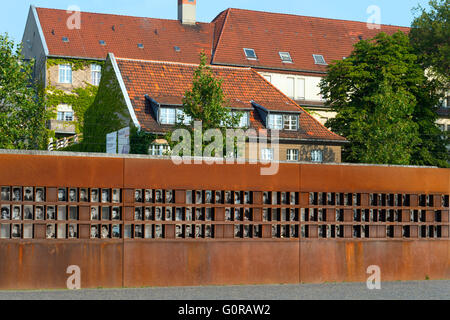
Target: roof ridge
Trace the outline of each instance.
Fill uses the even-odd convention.
[[[85,13],[86,14],[104,15],[131,18],[145,19],[158,20],[171,21],[175,22],[179,22],[179,20],[177,19],[159,18],[145,17],[141,16],[137,16],[121,14],[107,13],[88,11],[81,11],[81,14]],[[36,9],[50,10],[57,11],[61,11],[66,12],[66,10],[64,9],[51,8],[41,7],[36,7]],[[210,25],[212,23],[210,22],[201,22],[197,21],[196,23],[202,24],[206,24]]]
[[[187,66],[191,66],[196,67],[200,65],[201,64],[188,63],[178,62],[168,61],[154,60],[136,59],[128,58],[116,57],[116,60],[129,61],[141,62],[157,64],[163,64]],[[210,65],[206,65],[214,69],[219,69],[240,70],[252,70],[252,68],[250,67],[238,67],[228,66]]]
[[[316,19],[329,20],[347,22],[352,22],[365,24],[368,22],[362,21],[343,19],[332,18],[320,17],[312,16],[300,15],[289,13],[272,12],[268,11],[258,10],[245,9],[237,8],[229,8],[229,10],[234,9],[232,10],[252,12],[263,13],[265,13],[275,15],[283,15],[296,17],[311,18]],[[379,25],[383,26],[392,27],[397,27],[406,28],[410,29],[411,27],[397,25],[381,24]]]
[[[228,18],[232,9],[230,8],[226,10],[226,14],[223,25],[222,26],[220,34],[215,48],[213,48],[214,55],[212,57],[212,61],[210,62],[214,63],[215,59],[215,54],[217,51],[221,42],[222,37],[223,33],[226,28],[226,23],[227,25]]]

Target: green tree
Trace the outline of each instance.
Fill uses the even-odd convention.
[[[232,113],[227,103],[222,87],[222,80],[215,77],[207,63],[207,56],[203,51],[200,56],[200,64],[194,73],[192,88],[186,91],[183,101],[183,107],[184,115],[178,117],[178,122],[174,130],[182,128],[190,132],[192,139],[192,152],[195,149],[193,136],[197,133],[193,123],[197,121],[202,121],[202,143],[201,150],[203,152],[208,144],[216,140],[204,141],[203,137],[205,132],[210,129],[218,129],[222,133],[223,139],[220,143],[225,151],[226,141],[226,129],[238,127],[242,114],[236,112]],[[165,136],[171,147],[178,144],[171,139],[173,130]]]
[[[426,77],[423,68],[417,64],[417,58],[407,36],[400,31],[391,36],[381,33],[371,40],[363,40],[356,44],[353,53],[344,60],[335,62],[329,66],[327,75],[319,85],[327,103],[338,115],[326,123],[331,130],[346,137],[350,142],[343,150],[344,161],[380,164],[423,165],[446,166],[447,155],[445,148],[445,140],[441,138],[441,132],[435,124],[437,117],[436,106],[439,99],[436,82]]]
[[[32,77],[34,65],[34,61],[29,62],[25,61],[21,53],[21,46],[15,45],[13,41],[9,39],[7,35],[0,35],[0,148],[7,149],[42,149],[46,147],[47,137],[48,131],[46,130],[45,123],[47,116],[44,103],[42,103],[42,90],[38,93],[39,84],[32,82]]]
[[[448,87],[450,75],[450,0],[430,0],[429,4],[430,10],[428,11],[424,8],[420,6],[414,9],[420,14],[414,19],[409,36],[412,44],[418,54],[421,64],[426,68],[432,67],[433,70],[445,77]]]

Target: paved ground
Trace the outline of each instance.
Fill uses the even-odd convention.
[[[411,300],[450,300],[450,280],[448,281],[433,281],[399,282],[382,283],[382,290],[368,290],[365,283],[357,283],[309,285],[286,285],[252,286],[206,287],[160,288],[128,289],[94,290],[69,291],[65,290],[57,291],[30,291],[26,292],[6,291],[0,291],[0,300],[20,300],[24,299],[37,300],[153,300],[276,300],[321,300],[325,299],[338,300],[346,299],[353,300],[359,299],[366,300],[378,299]]]

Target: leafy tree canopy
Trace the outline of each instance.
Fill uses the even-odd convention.
[[[429,4],[430,10],[428,11],[420,6],[414,9],[420,14],[415,19],[412,24],[410,35],[411,43],[419,55],[419,59],[425,68],[431,68],[445,77],[448,87],[450,83],[450,0],[430,0]]]
[[[441,132],[435,124],[436,116],[436,107],[438,100],[436,81],[430,80],[425,76],[423,68],[417,64],[417,58],[407,36],[400,31],[391,36],[381,33],[371,40],[363,40],[356,44],[353,53],[344,60],[335,62],[329,66],[327,75],[320,84],[321,90],[328,104],[337,114],[336,118],[329,120],[326,125],[333,131],[346,137],[350,142],[343,150],[343,161],[379,164],[422,165],[446,166],[447,154],[445,148],[445,140],[441,138]]]
[[[25,61],[21,53],[21,47],[16,45],[9,39],[7,35],[0,35],[0,148],[7,149],[40,149],[44,148],[47,140],[47,131],[45,127],[46,112],[41,96],[37,91],[38,86],[32,83],[32,78],[34,61]]]
[[[226,128],[234,128],[238,127],[242,114],[235,112],[233,113],[227,103],[222,87],[222,80],[215,77],[207,63],[207,57],[203,51],[200,56],[200,64],[194,73],[194,77],[191,89],[187,90],[183,99],[183,110],[185,115],[178,116],[178,123],[175,127],[175,129],[183,128],[189,131],[193,138],[195,133],[194,121],[202,121],[202,138],[205,131],[211,129],[216,129],[220,130],[224,139],[220,143],[225,149],[226,141],[226,136],[225,134]],[[176,144],[171,142],[172,131],[166,137],[172,147]],[[202,140],[202,151],[211,142]],[[194,140],[192,137],[192,150],[194,150]]]

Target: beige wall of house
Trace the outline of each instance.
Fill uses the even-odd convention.
[[[274,160],[281,161],[291,161],[296,162],[293,160],[288,160],[288,150],[298,150],[298,162],[312,162],[312,151],[322,151],[322,162],[329,163],[342,163],[341,152],[342,146],[317,145],[303,144],[292,144],[280,143],[278,148],[279,152],[279,158],[276,157],[276,151],[274,154]],[[245,152],[246,152],[245,158],[248,159],[255,160],[255,155],[254,150],[257,150],[257,156],[256,160],[260,160],[264,148],[275,149],[275,146],[271,146],[269,143],[267,146],[258,145],[256,148],[255,143],[247,143]]]
[[[47,86],[53,86],[57,89],[66,91],[70,92],[76,88],[85,87],[87,83],[92,84],[92,74],[90,66],[80,70],[72,71],[72,83],[61,83],[59,78],[59,74],[60,66],[58,65],[51,65],[53,66],[48,66],[47,71]]]

